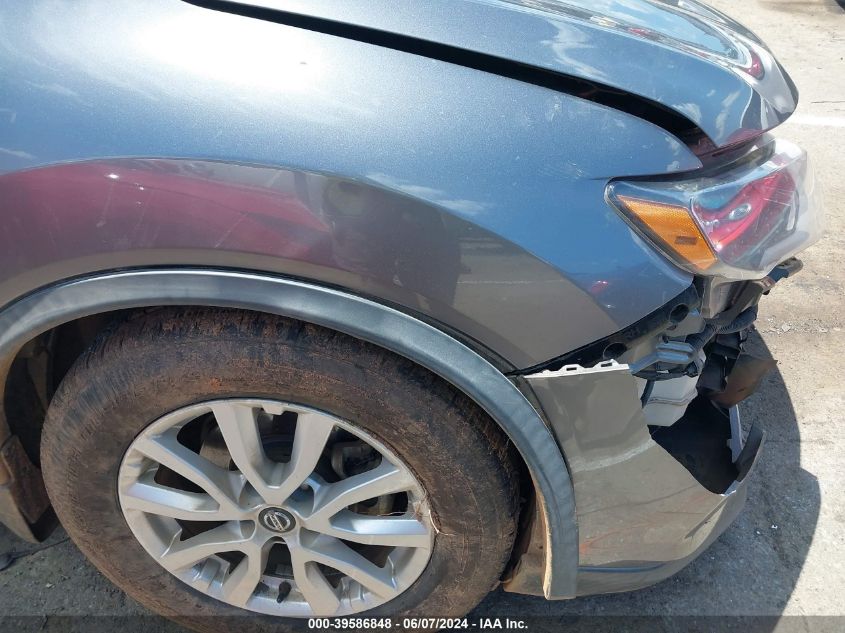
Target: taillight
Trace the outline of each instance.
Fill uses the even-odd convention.
[[[681,266],[697,274],[718,275],[734,279],[745,279],[765,276],[777,264],[818,240],[822,232],[822,216],[814,178],[804,151],[790,143],[779,140],[757,151],[753,157],[731,167],[696,179],[657,181],[620,181],[610,184],[607,197],[641,233]]]

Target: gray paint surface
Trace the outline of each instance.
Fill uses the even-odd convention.
[[[503,244],[503,256],[488,253],[488,269],[511,270],[484,288],[485,279],[442,278],[440,286],[370,274],[351,279],[305,271],[309,278],[338,284],[421,312],[478,341],[517,367],[531,366],[622,329],[659,307],[689,286],[690,278],[643,242],[603,200],[610,178],[696,170],[700,160],[679,140],[650,122],[583,98],[452,63],[313,31],[220,12],[173,0],[134,2],[25,0],[0,7],[0,172],[5,200],[21,171],[68,162],[136,157],[227,162],[218,181],[228,185],[242,164],[279,168],[286,174],[321,174],[417,201],[423,244],[438,240],[426,217],[455,217]],[[261,0],[257,4],[407,36],[578,78],[652,100],[700,125],[717,144],[730,143],[778,123],[793,111],[796,96],[787,77],[757,38],[733,21],[694,2],[475,0],[389,3]],[[132,208],[111,209],[101,195],[112,182],[90,182],[80,194],[89,214],[74,221],[86,230],[67,237],[56,230],[69,216],[61,202],[36,195],[62,185],[61,172],[45,171],[23,207],[4,203],[1,237],[11,247],[0,276],[0,305],[69,276],[151,263],[200,266],[212,261],[249,270],[301,275],[304,262],[246,244],[234,251],[227,243],[229,225],[213,239],[167,240],[197,215],[176,206],[152,222],[142,199]],[[389,231],[370,237],[362,251],[391,241]],[[477,284],[457,305],[456,285]],[[525,297],[545,296],[550,281],[558,285],[546,303]],[[219,215],[210,203],[203,212],[219,227]],[[510,253],[525,253],[516,272]],[[432,281],[440,272],[417,266]],[[240,206],[230,210],[248,217],[253,210]],[[37,209],[41,221],[26,220]],[[14,226],[28,224],[26,235]]]
[[[549,418],[556,437],[565,455],[573,483],[579,530],[579,562],[578,595],[588,595],[641,588],[668,577],[686,564],[728,527],[745,503],[748,483],[747,475],[759,456],[761,443],[756,431],[749,435],[743,454],[733,461],[738,465],[747,460],[747,467],[739,469],[737,480],[720,492],[709,491],[681,463],[654,440],[647,424],[637,390],[636,381],[627,365],[605,363],[592,368],[567,367],[558,372],[547,372],[529,376],[528,380]],[[741,445],[742,437],[731,439]]]
[[[629,325],[684,290],[691,279],[641,241],[604,201],[604,189],[610,177],[694,169],[700,161],[675,138],[645,121],[575,97],[447,63],[281,25],[219,13],[173,0],[115,3],[93,0],[68,4],[31,0],[0,8],[0,171],[8,173],[63,162],[130,156],[199,159],[280,167],[292,172],[315,172],[404,195],[502,238],[550,267],[588,299],[590,310],[563,310],[551,326],[535,305],[509,305],[506,338],[519,343],[499,352],[515,365],[530,366]],[[61,270],[80,271],[65,257],[38,263],[62,236],[47,231],[53,219],[60,224],[64,209],[54,204],[45,214],[45,230],[32,232],[15,250],[16,266],[2,271],[0,304],[61,278]],[[137,263],[137,236],[109,229],[141,220],[142,207],[117,220],[93,203],[88,218],[99,229],[62,245],[92,272]],[[187,244],[160,253],[161,264],[198,264],[184,253],[191,247],[207,249],[207,257],[228,261],[224,243],[212,248]],[[483,327],[472,326],[490,306],[483,296],[465,323],[454,323],[472,337],[484,339]],[[5,240],[19,240],[11,227],[19,210],[3,205]],[[162,237],[187,216],[177,208],[158,228]],[[260,270],[263,263],[242,255],[240,266]],[[507,282],[534,284],[543,278],[516,276]],[[476,292],[497,295],[495,283]],[[151,237],[141,247],[151,250],[159,247]],[[424,288],[405,288],[425,296]]]
[[[5,301],[57,280],[115,268],[178,265],[266,271],[342,287],[427,316],[456,330],[508,360],[510,368],[543,360],[555,346],[576,346],[580,341],[598,338],[618,327],[605,310],[596,306],[596,295],[578,285],[560,271],[500,237],[445,210],[403,194],[347,180],[298,171],[197,160],[115,159],[68,164],[0,176],[0,195],[9,220],[0,231],[0,295]],[[578,329],[559,327],[563,315],[584,325]],[[34,242],[46,247],[21,250],[20,245]],[[609,282],[625,280],[623,268]],[[596,286],[604,295],[607,285]]]
[[[428,2],[383,0],[234,0],[238,4],[264,7],[362,26],[483,53],[574,76],[659,102],[697,124],[719,146],[737,141],[744,131],[766,130],[780,124],[794,112],[798,97],[788,77],[762,42],[745,27],[701,3],[693,1],[613,0],[432,0]]]

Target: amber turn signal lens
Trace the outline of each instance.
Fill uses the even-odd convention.
[[[617,198],[632,215],[648,229],[650,233],[661,240],[667,248],[680,258],[702,271],[706,270],[716,263],[716,256],[704,235],[687,209],[683,207],[623,196]]]

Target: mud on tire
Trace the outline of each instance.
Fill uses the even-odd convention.
[[[123,517],[117,495],[116,473],[128,446],[144,427],[166,413],[197,402],[231,397],[276,399],[319,409],[354,423],[388,447],[407,464],[425,489],[438,532],[428,567],[406,592],[366,615],[380,614],[457,617],[468,613],[497,583],[512,549],[517,517],[517,477],[508,442],[495,424],[477,406],[445,382],[406,359],[349,336],[278,316],[221,309],[170,308],[137,315],[106,332],[81,356],[63,380],[48,411],[42,439],[42,466],[47,489],[63,526],[85,555],[113,582],[148,608],[201,630],[227,630],[230,626],[219,616],[248,616],[249,630],[279,630],[280,619],[239,610],[189,587],[159,565],[137,542]],[[291,629],[305,629],[303,620],[283,619]]]

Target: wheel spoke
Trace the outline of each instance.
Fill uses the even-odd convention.
[[[166,568],[170,570],[178,570],[193,566],[200,561],[220,552],[235,551],[244,551],[245,544],[248,540],[239,527],[231,523],[227,523],[183,541],[180,540],[181,531],[176,533],[167,551],[159,558],[159,562]]]
[[[133,447],[149,458],[170,469],[202,488],[220,505],[220,509],[236,517],[240,512],[237,499],[241,486],[237,474],[226,471],[179,443],[176,436],[176,432],[172,430],[161,435],[137,440]]]
[[[267,499],[268,503],[282,504],[298,488],[315,469],[329,437],[334,427],[334,423],[329,419],[319,414],[311,413],[299,413],[298,415],[290,462],[286,466],[280,486],[271,492],[271,499]]]
[[[146,475],[132,484],[123,492],[122,503],[124,508],[176,519],[199,521],[211,521],[237,519],[240,515],[240,510],[234,517],[231,511],[220,508],[218,503],[207,494],[184,491],[160,485],[153,480],[151,475]]]
[[[241,606],[245,606],[254,593],[263,574],[272,544],[268,542],[260,546],[251,542],[242,550],[246,555],[228,575],[222,584],[222,597],[228,602]]]
[[[259,432],[257,418],[258,410],[250,405],[222,402],[216,402],[211,407],[226,444],[228,450],[236,466],[262,497],[266,500],[272,492],[270,485],[274,478],[275,464],[268,459],[264,452]]]
[[[309,559],[307,551],[299,547],[291,549],[291,560],[294,579],[299,590],[316,616],[330,616],[336,613],[341,604],[336,591],[327,580],[315,562]]]
[[[407,490],[413,486],[414,482],[408,473],[398,468],[387,460],[383,459],[380,465],[373,469],[326,486],[319,490],[316,496],[314,508],[308,520],[322,523],[341,510],[351,505],[374,498]]]
[[[303,555],[309,560],[329,566],[348,576],[382,598],[389,599],[395,596],[398,592],[393,580],[390,568],[381,568],[336,538],[320,534],[314,534],[309,538],[301,537],[301,545],[304,551]]]
[[[412,516],[385,517],[361,515],[347,510],[342,510],[334,516],[326,527],[318,530],[323,533],[346,540],[364,544],[405,547],[430,547],[431,539],[428,531],[423,523]]]

